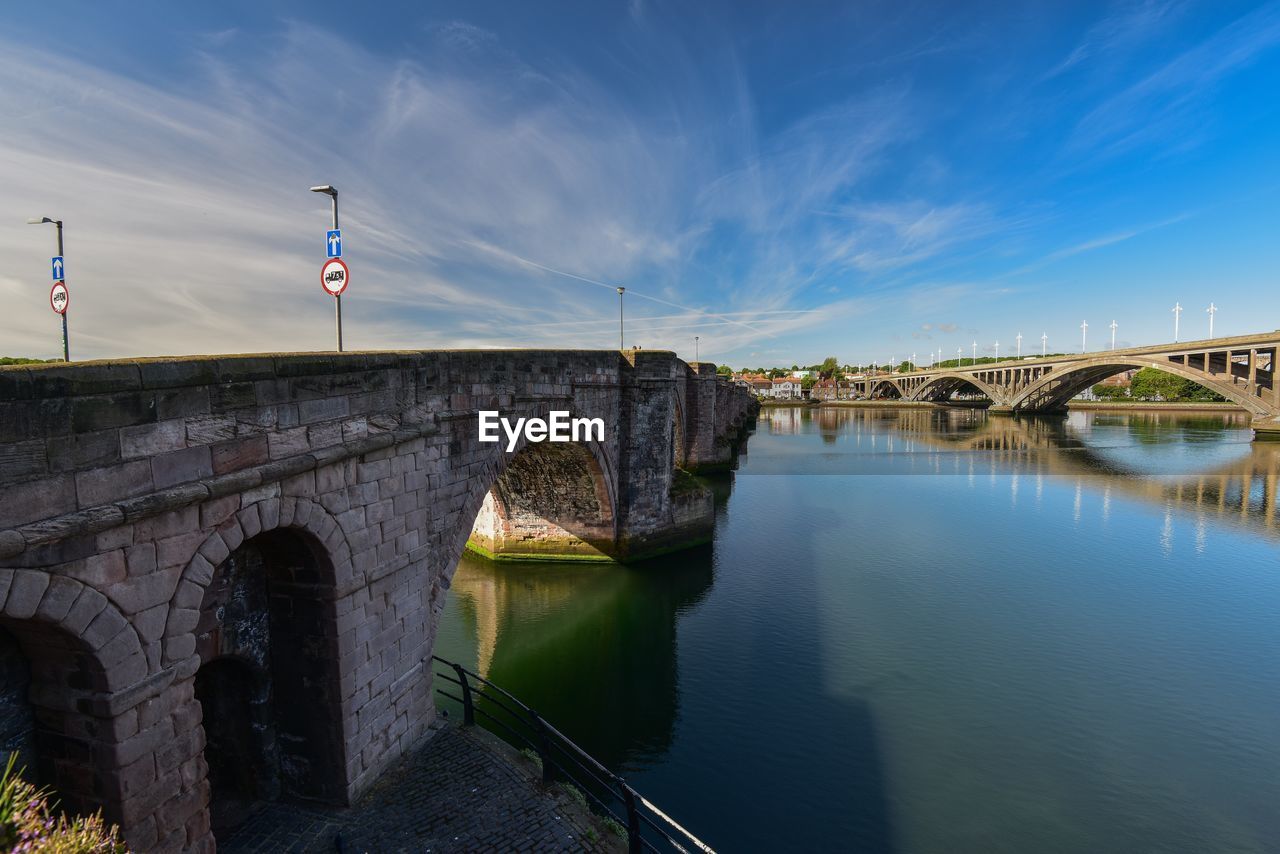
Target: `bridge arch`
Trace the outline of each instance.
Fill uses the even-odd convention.
[[[892,380],[884,379],[872,380],[868,395],[868,399],[900,399],[905,398],[902,390],[898,384]]]
[[[202,757],[203,787],[214,837],[244,821],[258,802],[285,798],[341,804],[347,800],[346,742],[342,727],[341,670],[347,661],[337,618],[337,602],[352,578],[352,561],[346,532],[320,503],[301,497],[272,498],[256,501],[231,514],[205,540],[185,566],[169,607],[163,646],[165,664],[177,670],[182,684],[182,717],[198,730],[194,753]]]
[[[994,403],[1000,399],[1000,395],[993,387],[970,374],[955,372],[946,372],[930,378],[916,390],[910,399],[919,401],[932,400],[945,400],[952,394],[965,386],[970,386],[987,397]]]
[[[1133,369],[1154,368],[1187,379],[1215,392],[1244,408],[1256,417],[1266,415],[1271,411],[1262,401],[1229,382],[1223,382],[1201,371],[1173,362],[1154,362],[1150,359],[1105,356],[1073,363],[1045,375],[1014,396],[1010,405],[1014,411],[1046,411],[1064,408],[1071,398],[1107,378],[1123,371]]]
[[[461,518],[472,521],[467,546],[492,559],[520,560],[553,559],[613,559],[618,531],[615,473],[606,450],[599,441],[530,443],[522,437],[518,446],[510,453],[495,445],[501,455],[493,462],[490,474],[475,480]]]
[[[128,729],[115,721],[132,710],[110,702],[108,696],[142,682],[147,674],[147,661],[137,631],[106,596],[77,580],[33,569],[0,569],[0,673],[6,678],[0,692],[0,762],[12,751],[20,752],[19,764],[38,785],[51,787],[64,807],[73,812],[90,812],[102,809],[109,822],[120,822],[120,790],[99,783],[106,772],[101,757],[114,754]]]

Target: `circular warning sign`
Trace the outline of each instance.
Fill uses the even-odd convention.
[[[339,258],[332,258],[327,261],[322,268],[321,277],[322,286],[326,292],[335,297],[340,296],[349,284],[349,270],[346,264]]]
[[[50,303],[53,310],[59,314],[64,314],[67,310],[69,303],[69,291],[63,281],[58,281],[53,284],[50,294]]]

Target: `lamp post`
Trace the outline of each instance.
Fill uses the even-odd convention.
[[[963,349],[962,346],[957,348],[957,370],[961,366]]]
[[[1020,360],[1021,356],[1021,341],[1023,337],[1020,332],[1016,336],[1017,352],[1017,356]]]
[[[914,371],[915,369],[916,354],[914,352],[911,356],[911,359],[909,365],[911,371]]]
[[[994,355],[995,361],[999,362],[999,343],[997,339],[994,344]]]
[[[1110,349],[1113,350],[1115,349],[1115,339],[1117,326],[1117,322],[1113,319],[1112,323],[1110,324],[1111,334],[1111,345]]]
[[[619,296],[619,344],[620,350],[624,350],[624,313],[623,296],[625,291],[625,287],[620,286],[616,289]]]
[[[700,336],[695,336],[695,363],[699,361],[699,344]]]
[[[1042,333],[1041,339],[1042,341],[1042,358],[1047,357],[1047,333]]]
[[[1087,321],[1082,321],[1081,327],[1082,331],[1082,354],[1086,352],[1087,348],[1087,330],[1088,326]]]
[[[976,365],[976,350],[977,346],[976,344],[976,340],[974,340],[972,346],[972,360],[971,364]]]
[[[1179,327],[1180,315],[1183,310],[1179,302],[1176,302],[1172,311],[1175,315],[1175,330],[1174,343],[1178,343],[1179,339]]]
[[[337,189],[330,185],[322,185],[309,188],[313,192],[325,194],[330,196],[332,205],[332,229],[336,231],[339,227],[337,199],[338,193]],[[337,352],[343,352],[341,295],[334,295],[335,303],[336,343]]]
[[[55,225],[56,229],[57,257],[65,259],[63,241],[63,221],[46,217],[28,219],[28,224],[43,224],[50,223]],[[62,343],[64,362],[69,362],[69,337],[67,311],[65,308],[61,313]],[[56,271],[55,274],[64,273],[64,268]],[[55,281],[64,281],[63,278]]]
[[[1213,328],[1214,316],[1218,309],[1215,304],[1211,302],[1210,306],[1206,310],[1209,316],[1209,338],[1213,338]]]

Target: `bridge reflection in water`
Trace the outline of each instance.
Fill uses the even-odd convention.
[[[1230,520],[1280,536],[1280,514],[1277,509],[1277,479],[1280,475],[1280,443],[1253,443],[1247,414],[1224,413],[1080,411],[1064,417],[990,417],[980,409],[792,408],[767,409],[761,416],[759,430],[778,436],[802,432],[807,421],[815,424],[824,444],[838,453],[769,459],[769,473],[859,474],[1010,475],[1010,489],[1016,494],[1031,478],[1033,489],[1045,476],[1074,481],[1078,488],[1102,492],[1105,498],[1122,495],[1200,516]],[[840,452],[839,442],[853,442],[855,453]]]
[[[676,618],[679,613],[696,602],[712,585],[711,561],[705,556],[686,556],[654,566],[629,568],[613,565],[495,563],[464,552],[450,590],[459,603],[443,616],[438,646],[481,675],[533,704],[540,715],[567,731],[606,766],[623,772],[665,752],[671,741],[677,709]]]

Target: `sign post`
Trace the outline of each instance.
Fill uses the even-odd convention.
[[[329,260],[322,268],[321,280],[322,286],[335,298],[336,348],[338,352],[343,352],[341,296],[349,281],[349,270],[341,260],[342,250],[342,236],[339,226],[337,203],[338,190],[329,184],[310,188],[312,192],[320,192],[330,196],[332,204],[332,226],[326,235],[326,249]]]

